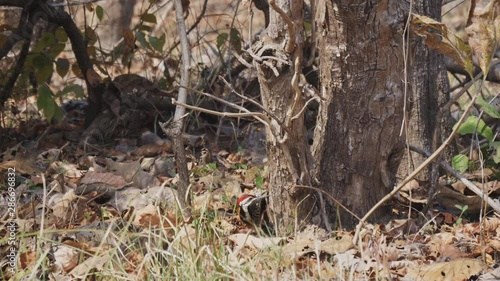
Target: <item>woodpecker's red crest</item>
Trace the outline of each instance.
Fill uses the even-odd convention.
[[[239,216],[241,220],[254,226],[261,228],[269,235],[272,231],[271,225],[267,213],[267,203],[266,198],[269,196],[256,196],[248,194],[242,194],[237,201],[237,211]]]

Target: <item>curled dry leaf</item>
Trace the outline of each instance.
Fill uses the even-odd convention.
[[[79,257],[80,255],[78,249],[74,247],[67,245],[63,243],[54,253],[55,265],[57,266],[65,272],[71,271],[74,268],[78,265],[79,261]]]
[[[474,275],[478,275],[482,270],[486,268],[486,265],[480,261],[473,259],[458,259],[450,262],[446,262],[434,263],[417,268],[410,269],[404,280],[416,280],[420,281],[431,280],[437,281],[458,280],[469,280],[470,277]]]
[[[237,248],[246,246],[251,248],[260,250],[271,247],[279,245],[287,239],[279,237],[258,237],[251,235],[245,234],[239,233],[241,234],[232,234],[227,238],[234,243]]]
[[[124,187],[128,184],[122,176],[118,176],[112,173],[102,173],[89,171],[82,179],[80,183],[82,184],[103,183],[107,184],[107,185],[115,187],[116,189],[120,189]]]

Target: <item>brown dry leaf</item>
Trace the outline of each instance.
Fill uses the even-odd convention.
[[[352,235],[346,234],[330,238],[324,241],[316,239],[312,239],[304,236],[284,246],[283,253],[291,257],[300,257],[306,254],[311,253],[326,253],[332,255],[343,253],[353,248],[352,239]]]
[[[481,210],[482,202],[482,198],[475,196],[466,196],[462,194],[444,186],[438,185],[438,192],[435,198],[435,202],[439,204],[444,208],[448,210],[457,210],[456,205],[464,206],[468,206],[467,212],[471,214],[477,214]]]
[[[468,179],[482,179],[480,178],[486,179],[493,175],[494,173],[494,171],[492,169],[488,168],[483,168],[485,169],[481,169],[473,171],[469,174],[464,174],[464,177]]]
[[[127,187],[121,190],[116,191],[111,201],[114,207],[120,212],[128,209],[133,206],[136,209],[141,209],[147,207],[145,206],[161,203],[165,204],[169,208],[173,208],[176,203],[174,190],[168,187],[157,186],[153,186],[153,187],[146,189],[139,188],[135,187]]]
[[[487,73],[497,44],[497,41],[500,36],[500,17],[495,12],[495,7],[499,3],[496,1],[489,1],[487,5],[482,7],[478,4],[472,12],[473,16],[469,18],[470,25],[465,28],[466,31],[469,37],[468,40],[471,47],[479,63],[479,65],[483,73]],[[495,24],[491,24],[493,20]]]
[[[488,245],[492,247],[496,252],[500,251],[500,240],[495,239],[491,239],[488,243]]]
[[[79,264],[80,257],[80,253],[77,248],[79,247],[76,247],[70,246],[65,243],[61,244],[63,245],[58,246],[57,250],[55,251],[53,255],[55,260],[55,265],[57,266],[65,272],[71,271],[73,269]]]
[[[419,280],[425,281],[429,280],[438,281],[444,281],[467,280],[474,275],[478,275],[481,271],[487,267],[485,264],[480,261],[473,259],[459,259],[454,261],[448,262],[433,263],[419,268],[410,269],[408,273],[405,277],[405,280]]]
[[[123,35],[124,41],[126,46],[130,49],[134,49],[135,43],[135,37],[132,30],[128,29],[126,29],[125,31],[124,29]]]
[[[69,218],[69,216],[73,215],[69,212],[70,206],[71,203],[78,199],[78,197],[75,193],[74,190],[71,189],[63,195],[59,194],[56,194],[49,199],[48,203],[48,207],[52,209],[53,213],[53,217],[54,216],[63,220],[64,221]]]
[[[252,235],[239,233],[241,234],[232,234],[227,238],[234,243],[236,248],[244,247],[244,246],[260,250],[271,247],[279,245],[287,239],[279,237],[257,237]]]
[[[141,276],[140,280],[146,280],[146,276],[147,274],[144,267],[141,267],[142,269],[140,273],[136,272],[137,271],[137,267],[142,264],[144,259],[144,255],[141,252],[137,251],[133,251],[126,255],[126,257],[124,267],[125,271],[130,274],[134,273]]]
[[[68,273],[76,279],[84,280],[87,276],[94,274],[93,271],[94,270],[97,272],[101,272],[103,269],[105,264],[109,262],[111,256],[106,254],[104,254],[100,256],[93,256],[87,259],[75,267]]]
[[[153,143],[155,144],[146,144],[141,146],[132,152],[132,155],[139,156],[150,157],[154,157],[160,155],[164,152],[171,152],[172,150],[173,144],[170,142],[164,142],[160,144]]]
[[[184,255],[188,252],[193,252],[197,248],[195,243],[197,231],[190,225],[185,225],[184,227],[180,228],[180,230],[174,238],[168,250],[174,255]]]
[[[31,268],[33,268],[37,261],[38,256],[36,251],[32,251],[28,252],[24,252],[19,255],[19,262],[22,269]]]
[[[8,161],[1,163],[0,164],[0,170],[8,170],[14,168],[15,168],[16,172],[20,172],[24,174],[29,174],[31,175],[36,174],[40,172],[40,170],[36,167],[35,162],[28,159],[16,159],[14,160]]]
[[[134,219],[133,225],[139,228],[143,228],[147,229],[151,227],[157,227],[161,225],[161,220],[162,222],[159,212],[158,207],[157,207],[153,205],[149,205],[144,208],[136,211]]]
[[[441,53],[453,59],[463,68],[469,73],[473,73],[474,68],[472,58],[472,53],[471,49],[462,39],[455,35],[450,33],[444,24],[433,19],[422,15],[412,14],[412,24],[414,32],[425,39],[425,44],[430,48],[435,49]]]
[[[53,171],[64,171],[64,176],[70,178],[76,178],[80,179],[83,175],[83,171],[77,168],[79,167],[75,164],[66,163],[59,161],[57,161],[50,164],[49,169]]]
[[[127,185],[128,184],[123,177],[115,175],[112,173],[101,173],[97,172],[89,171],[82,179],[80,183],[84,184],[103,183],[107,185],[115,187],[117,189],[121,189]]]
[[[261,172],[259,168],[255,166],[247,170],[245,180],[244,179],[245,184],[252,184],[254,183],[256,178],[260,175]]]
[[[93,87],[97,87],[102,81],[102,79],[98,73],[93,69],[88,69],[86,75],[87,80],[90,84]]]
[[[127,163],[121,163],[113,161],[112,159],[106,158],[106,164],[108,171],[112,171],[115,174],[124,177],[125,181],[129,182],[133,181],[133,179],[137,172],[141,169],[141,165],[140,161],[135,161]]]

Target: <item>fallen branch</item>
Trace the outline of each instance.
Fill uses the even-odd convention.
[[[492,199],[482,190],[473,183],[467,179],[461,174],[452,167],[445,161],[440,161],[439,165],[452,175],[463,183],[474,193],[485,200],[488,204],[491,207],[498,213],[500,214],[500,205]],[[423,149],[410,146],[411,151],[412,150],[427,157],[431,156],[429,152]]]

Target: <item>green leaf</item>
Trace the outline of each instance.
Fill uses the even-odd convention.
[[[46,118],[50,121],[54,116],[57,105],[54,100],[52,91],[47,87],[44,85],[39,87],[39,93],[37,101],[37,105],[39,110],[42,110]]]
[[[74,84],[72,85],[66,86],[63,90],[59,91],[56,95],[56,97],[61,97],[65,96],[69,93],[73,92],[77,98],[82,99],[85,97],[83,87],[80,85]]]
[[[100,20],[98,21],[102,21],[104,13],[104,12],[103,8],[99,5],[97,5],[95,10],[97,18]]]
[[[234,50],[238,53],[240,53],[242,49],[242,41],[240,32],[235,28],[231,28],[230,33],[230,42]]]
[[[68,59],[60,58],[58,58],[56,62],[56,70],[60,77],[62,78],[67,75],[67,74],[69,71],[70,63]]]
[[[151,32],[152,30],[153,29],[149,26],[142,24],[140,24],[135,28],[140,31],[144,31]]]
[[[156,24],[157,22],[156,16],[153,14],[152,14],[146,13],[148,14],[143,14],[141,17],[141,18],[144,22],[148,22],[151,23]]]
[[[145,34],[141,32],[135,32],[135,36],[137,41],[139,41],[142,47],[146,49],[150,47],[149,46],[145,39]]]
[[[452,160],[452,167],[456,170],[461,173],[463,173],[468,169],[469,165],[469,159],[466,155],[462,154],[457,154],[459,155],[455,155]]]
[[[495,106],[490,104],[483,99],[482,97],[478,97],[476,100],[476,103],[481,106],[481,108],[485,113],[491,117],[495,118],[500,119],[500,113]]]
[[[229,37],[230,36],[226,33],[222,33],[218,35],[216,41],[217,39],[217,44],[216,44],[218,49],[220,50],[221,46],[222,47]]]
[[[255,185],[258,189],[262,189],[263,185],[264,178],[260,175],[258,175],[255,180]]]
[[[48,56],[53,59],[57,57],[65,48],[65,44],[61,43],[58,43],[53,45],[44,53]]]
[[[55,36],[59,42],[63,42],[61,43],[67,42],[68,38],[68,37],[65,31],[62,27],[60,27],[56,29]]]
[[[465,122],[461,125],[458,131],[459,134],[464,135],[469,134],[473,134],[477,133],[484,137],[489,141],[493,141],[494,134],[493,133],[492,129],[488,126],[486,124],[483,120],[480,119],[476,116],[469,116]]]
[[[38,53],[36,52],[41,52],[46,48],[51,46],[57,43],[58,40],[56,39],[55,35],[51,33],[46,32],[44,33],[43,33],[41,38],[40,39],[35,45],[33,49],[33,52]]]
[[[165,38],[165,34],[164,34],[159,38],[152,36],[148,36],[149,41],[152,47],[159,52],[161,52],[163,51],[163,47],[166,41]]]
[[[495,152],[492,157],[494,162],[497,164],[500,163],[500,142],[492,142],[491,141],[490,146],[495,149]]]
[[[88,46],[92,46],[97,42],[98,36],[94,29],[93,29],[90,27],[86,27],[85,32],[85,38],[88,42],[87,44]]]
[[[38,83],[41,84],[49,80],[53,72],[53,64],[51,60],[46,56],[42,54],[38,54],[33,57],[32,62],[35,69],[35,76]]]

